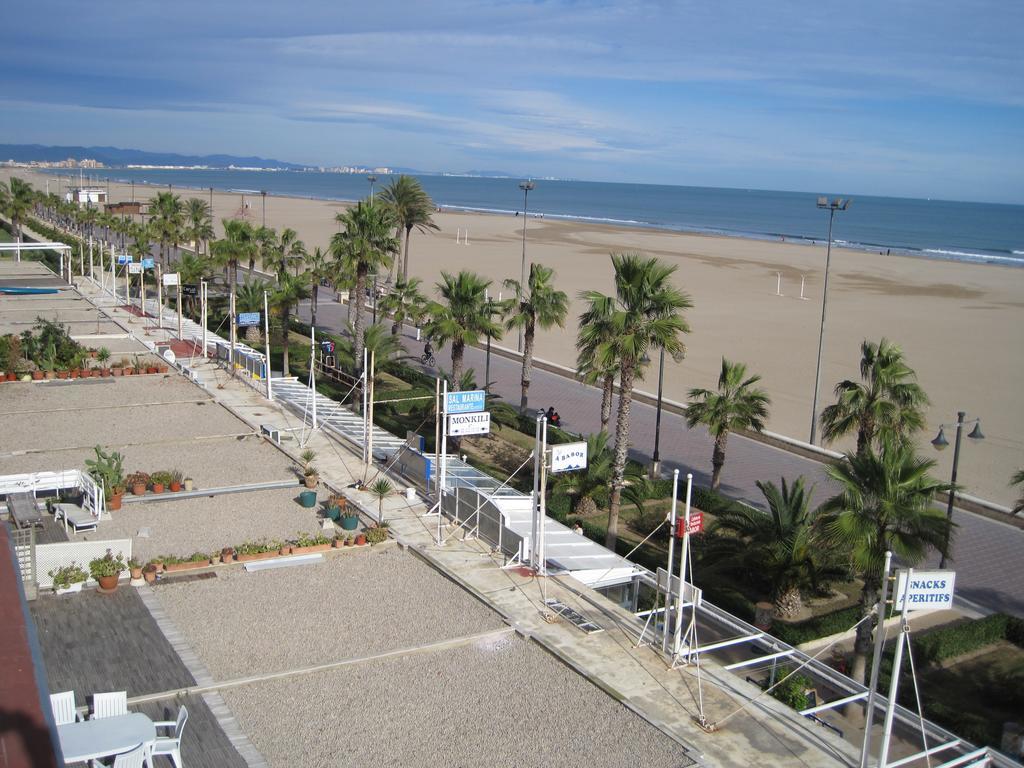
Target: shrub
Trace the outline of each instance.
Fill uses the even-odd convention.
[[[847,631],[857,622],[861,615],[859,606],[855,605],[799,622],[789,623],[777,621],[773,622],[771,634],[784,642],[794,646],[824,637]]]
[[[994,614],[977,620],[967,621],[935,630],[914,639],[914,648],[915,658],[922,664],[935,664],[964,654],[1008,638],[1009,630],[1009,617],[1003,614]]]
[[[785,679],[771,690],[770,695],[791,708],[798,711],[808,707],[808,697],[805,691],[813,686],[812,680],[801,674],[794,674]],[[787,667],[779,667],[777,674],[780,680],[791,672]]]
[[[84,569],[73,561],[68,565],[49,571],[48,575],[53,579],[53,589],[64,589],[76,583],[84,582],[88,575]]]
[[[384,541],[388,538],[388,528],[378,526],[374,526],[365,530],[366,539],[371,545],[380,543]]]
[[[126,569],[123,556],[120,552],[115,556],[109,548],[102,557],[96,558],[90,561],[89,566],[89,570],[92,577],[97,580],[102,577],[118,575]]]
[[[137,471],[132,473],[125,478],[125,482],[126,486],[130,487],[141,484],[147,487],[150,485],[151,479],[150,474],[141,471]]]

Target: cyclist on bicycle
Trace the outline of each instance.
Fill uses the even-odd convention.
[[[433,357],[433,350],[429,339],[426,339],[424,346],[424,350],[423,354],[424,358],[429,358]]]

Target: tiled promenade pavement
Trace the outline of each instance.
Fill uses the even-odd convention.
[[[959,527],[952,566],[957,571],[957,596],[985,612],[1002,611],[1024,617],[1024,571],[1018,567],[1024,551],[1024,531],[994,520],[959,511],[954,514]],[[756,441],[734,435],[729,440],[721,490],[732,497],[763,507],[763,500],[755,481],[805,476],[809,485],[815,485],[815,499],[821,502],[833,491],[822,464]],[[567,430],[587,434],[599,429],[600,390],[534,367],[531,381],[530,406],[539,408],[556,407]],[[677,466],[683,476],[692,471],[696,485],[710,484],[712,441],[703,427],[688,429],[682,417],[662,411],[660,455],[666,476]],[[650,462],[655,432],[655,407],[633,401],[631,427],[632,456],[643,463]],[[495,383],[494,392],[516,407],[519,402],[520,363],[492,353],[490,378]],[[333,301],[329,291],[321,292],[317,323],[337,332],[345,325],[346,308]],[[485,364],[484,350],[468,347],[465,354],[465,367],[474,369],[477,381],[483,383]],[[409,354],[419,358],[423,345],[406,332],[402,337]],[[450,354],[447,349],[434,351],[439,366],[450,369]],[[656,367],[652,367],[651,381],[639,384],[645,391],[656,387]],[[938,567],[937,555],[918,567]],[[301,309],[302,320],[309,322],[308,302]],[[571,361],[558,361],[564,365],[573,365]]]

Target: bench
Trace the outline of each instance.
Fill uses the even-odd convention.
[[[38,507],[34,496],[28,492],[10,493],[7,500],[9,512],[17,527],[22,528],[37,526],[43,526],[44,518]]]

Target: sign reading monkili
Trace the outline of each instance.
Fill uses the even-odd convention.
[[[485,434],[490,432],[490,412],[479,412],[478,413],[450,414],[448,418],[448,428],[447,435],[452,436],[460,436]]]

